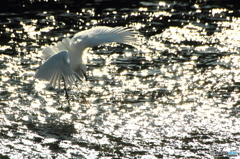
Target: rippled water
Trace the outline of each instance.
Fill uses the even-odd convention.
[[[218,152],[240,151],[240,103],[240,71],[239,67],[240,59],[239,53],[240,33],[239,5],[230,2],[226,5],[225,1],[206,1],[202,2],[174,1],[123,1],[119,2],[107,1],[88,2],[83,4],[72,1],[58,2],[30,1],[11,6],[12,11],[2,8],[0,26],[0,106],[0,158],[88,158],[213,158],[213,151]],[[33,76],[42,63],[40,51],[44,47],[60,40],[65,37],[74,35],[78,31],[101,25],[112,26],[126,26],[139,31],[137,45],[138,49],[122,44],[109,44],[90,49],[86,59],[88,70],[88,81],[77,88],[69,90],[72,106],[68,106],[63,89],[59,91],[50,87],[47,82],[34,80]]]

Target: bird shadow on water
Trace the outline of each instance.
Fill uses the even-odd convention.
[[[39,136],[34,137],[33,141],[37,143],[41,143],[42,146],[48,146],[51,151],[54,152],[60,152],[65,153],[65,150],[58,145],[64,140],[71,140],[72,136],[72,134],[77,133],[76,128],[75,130],[74,125],[73,123],[57,122],[49,119],[47,122],[48,123],[39,123],[29,122],[25,123],[25,124],[29,130],[36,132]],[[43,140],[47,138],[52,138],[55,140],[52,142],[44,143]]]

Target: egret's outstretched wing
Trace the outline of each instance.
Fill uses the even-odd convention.
[[[70,84],[75,83],[78,78],[79,80],[79,78],[73,70],[69,64],[69,62],[68,51],[62,51],[50,57],[40,68],[35,75],[35,78],[41,79],[49,81],[52,86],[55,87],[57,84],[59,88],[60,86],[60,82],[62,77],[63,77],[66,83],[66,85]]]
[[[79,54],[80,52],[80,57],[82,52],[85,48],[113,42],[129,44],[134,46],[132,43],[136,42],[137,38],[135,37],[136,33],[129,29],[122,27],[113,27],[115,28],[103,26],[98,26],[87,30],[76,33],[72,39],[68,38],[65,38],[61,41],[52,46],[49,46],[42,50],[42,56],[45,60],[57,53],[64,50],[68,50],[70,54],[73,52],[78,51]]]
[[[136,40],[135,34],[137,33],[132,31],[132,30],[122,27],[113,27],[115,28],[103,26],[98,26],[100,27],[95,27],[88,30],[82,31],[74,35],[74,36],[71,40],[71,44],[74,48],[75,47],[80,50],[83,50],[83,47],[91,47],[96,46],[102,44],[109,43],[113,42],[130,44],[137,41]]]

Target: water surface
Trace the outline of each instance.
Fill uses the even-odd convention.
[[[35,1],[30,1],[10,6],[11,11],[3,8],[1,13],[0,30],[1,34],[0,39],[0,125],[0,158],[82,158],[213,158],[213,151],[218,152],[240,151],[240,124],[239,119],[240,77],[239,62],[240,22],[238,4],[221,1],[196,2],[190,1],[140,1],[123,1],[115,4],[111,1],[88,2],[83,4],[72,1],[41,2]],[[71,107],[69,108],[63,89],[59,91],[50,87],[47,82],[39,81],[34,81],[33,76],[43,61],[41,57],[41,49],[58,41],[65,37],[72,36],[79,31],[102,25],[107,26],[123,26],[132,28],[139,32],[136,44],[139,48],[121,44],[110,44],[90,49],[86,57],[88,70],[87,74],[89,79],[86,83],[79,85],[80,91],[75,87],[69,91],[71,100]]]

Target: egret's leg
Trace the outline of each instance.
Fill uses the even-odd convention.
[[[78,90],[81,95],[80,96],[82,99],[84,104],[91,107],[91,105],[87,100],[84,95],[87,95],[82,92],[81,91],[77,84],[74,86],[76,86]]]
[[[70,105],[69,96],[66,86],[65,80],[63,76],[62,75],[64,86],[65,96],[68,102],[69,107]]]
[[[77,82],[75,85],[79,92],[80,93],[82,94],[79,96],[83,99],[83,103],[86,105],[92,106],[91,105],[84,96],[84,93],[81,93],[81,90],[79,88],[77,84]],[[76,73],[75,75],[78,80],[79,81],[83,81],[83,79],[81,79]],[[87,78],[86,72],[85,74],[82,70],[82,72],[85,78],[85,80],[89,80]]]

